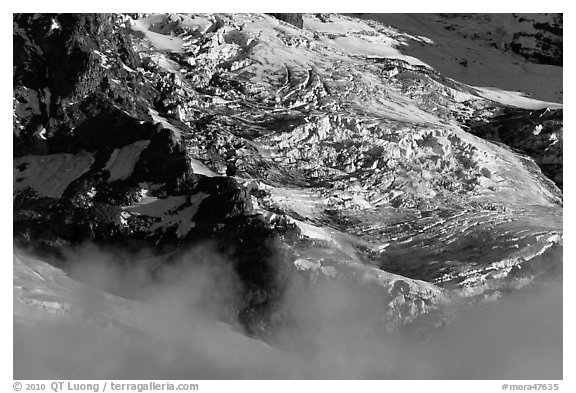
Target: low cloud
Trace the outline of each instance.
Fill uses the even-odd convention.
[[[229,261],[206,244],[193,249],[168,266],[145,252],[134,257],[87,246],[68,255],[71,265],[70,276],[85,283],[66,295],[73,304],[69,317],[48,318],[36,324],[14,325],[14,377],[18,379],[315,379],[500,379],[556,379],[562,377],[562,286],[558,283],[508,296],[493,304],[473,307],[456,313],[455,320],[430,340],[383,331],[381,322],[386,308],[382,300],[360,287],[336,281],[319,282],[309,292],[298,288],[287,292],[284,306],[291,319],[269,338],[278,349],[245,336],[234,319],[242,286]],[[105,294],[102,290],[124,297]]]

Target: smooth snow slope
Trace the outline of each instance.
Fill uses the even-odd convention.
[[[522,94],[528,94],[530,98],[560,104],[562,103],[563,84],[562,67],[530,63],[517,54],[492,47],[484,40],[462,39],[459,29],[469,29],[472,35],[475,31],[494,32],[494,39],[506,24],[495,15],[495,20],[488,24],[484,21],[468,19],[458,26],[456,30],[446,30],[446,24],[441,17],[433,14],[363,14],[361,18],[372,19],[391,26],[415,36],[421,35],[429,38],[430,42],[408,40],[399,49],[403,54],[415,57],[433,67],[442,74],[469,85],[481,87],[480,92],[482,96],[506,104],[531,109],[538,107],[537,103],[523,99]],[[506,95],[498,90],[507,90]],[[465,61],[467,66],[460,64]],[[514,96],[511,92],[517,92]]]
[[[30,187],[39,195],[57,198],[63,193],[70,183],[89,170],[94,161],[92,153],[82,152],[76,155],[68,154],[55,154],[42,156],[28,155],[14,159],[13,163],[14,191],[20,190]]]

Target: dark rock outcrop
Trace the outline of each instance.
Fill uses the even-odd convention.
[[[300,13],[270,13],[267,15],[270,15],[279,20],[283,21],[299,28],[303,28],[303,23],[302,14]]]
[[[552,110],[548,109],[536,110],[507,109],[503,114],[487,121],[470,124],[470,131],[474,134],[486,139],[505,144],[533,158],[544,174],[556,184],[559,188],[563,189],[563,109]]]
[[[549,16],[546,20],[539,20],[532,15],[525,15],[517,17],[519,21],[531,24],[533,28],[533,32],[518,32],[514,33],[510,48],[515,52],[525,57],[530,61],[542,64],[548,64],[558,66],[563,66],[563,14],[543,14]]]
[[[123,27],[119,16],[102,14],[23,14],[14,16],[14,75],[15,107],[29,104],[29,111],[14,111],[14,155],[23,162],[17,169],[22,175],[30,165],[36,165],[38,156],[56,159],[85,152],[95,158],[85,172],[70,182],[60,195],[43,195],[41,190],[28,187],[14,192],[14,233],[16,245],[33,249],[40,254],[63,258],[68,250],[87,242],[106,247],[116,247],[127,252],[149,249],[161,254],[207,241],[214,242],[229,258],[245,286],[244,296],[239,301],[240,319],[252,333],[261,333],[270,318],[270,311],[279,300],[288,275],[281,273],[284,256],[277,253],[275,240],[280,234],[270,229],[262,220],[252,217],[250,194],[231,177],[207,177],[193,173],[186,148],[174,131],[152,121],[149,109],[166,110],[167,94],[174,94],[174,78],[155,79],[162,74],[143,76],[152,67],[133,50],[131,33]],[[142,183],[154,185],[149,191],[150,197],[163,201],[183,201],[178,207],[158,215],[128,214],[125,208],[141,200]],[[137,155],[130,172],[113,175],[115,158],[132,147]],[[181,221],[163,226],[163,216],[186,209],[196,209],[193,224]],[[180,232],[179,226],[192,228],[185,234]],[[201,128],[190,124],[190,131]]]

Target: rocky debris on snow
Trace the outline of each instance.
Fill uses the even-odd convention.
[[[563,24],[563,15],[551,13],[531,14],[515,13],[511,14],[440,14],[447,30],[454,30],[466,38],[474,40],[484,40],[490,46],[512,51],[531,61],[543,64],[562,66]]]

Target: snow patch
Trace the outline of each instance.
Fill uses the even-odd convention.
[[[300,258],[296,260],[295,259],[294,263],[298,270],[316,270],[320,268],[321,266],[320,262],[307,259]]]
[[[329,46],[332,41],[338,48],[346,53],[353,55],[362,55],[372,57],[392,58],[395,59],[403,60],[413,65],[428,66],[426,63],[414,57],[404,55],[398,50],[392,46],[397,42],[391,39],[385,40],[385,37],[381,37],[380,42],[367,40],[357,37],[350,36],[346,37],[338,37],[332,40],[325,38],[321,41]]]
[[[158,33],[150,30],[152,24],[162,22],[165,20],[166,16],[162,15],[155,15],[150,17],[139,19],[133,22],[131,26],[132,30],[142,32],[150,42],[159,50],[166,50],[172,52],[180,53],[184,51],[182,49],[183,39]]]
[[[114,150],[104,168],[110,172],[110,176],[108,180],[109,182],[125,179],[131,175],[137,162],[138,162],[141,152],[149,145],[150,141],[148,140],[141,140],[125,146],[123,148]]]
[[[55,198],[60,197],[67,187],[75,180],[89,170],[94,161],[93,153],[82,152],[74,155],[70,154],[57,154],[40,156],[32,155],[28,155],[13,159],[13,167],[14,191],[22,190],[27,187],[31,188],[40,196],[45,196]]]
[[[169,122],[169,121],[159,114],[156,110],[152,109],[149,109],[149,112],[154,121],[155,122],[160,123],[163,127],[172,131],[178,142],[181,141],[182,135],[181,137],[182,131],[170,123]]]
[[[162,199],[151,200],[135,205],[122,207],[124,210],[131,213],[152,217],[160,218],[160,220],[150,226],[149,230],[153,232],[159,229],[165,230],[170,227],[177,227],[176,232],[178,237],[184,237],[195,225],[193,219],[201,203],[210,194],[199,193],[191,196],[173,196]]]
[[[209,177],[214,177],[221,176],[208,168],[202,163],[196,159],[190,158],[190,163],[192,170],[194,174],[198,174]]]
[[[23,87],[16,88],[13,95],[19,98],[14,100],[14,113],[17,117],[25,119],[32,117],[33,115],[37,115],[42,113],[40,106],[40,99],[38,91],[21,86]]]
[[[61,30],[61,26],[58,21],[54,18],[51,19],[51,24],[49,32],[50,35],[54,30]]]
[[[101,62],[101,66],[106,69],[110,69],[111,66],[108,63],[108,57],[104,54],[97,50],[93,50],[94,53],[99,56]]]
[[[530,98],[525,96],[525,93],[521,92],[516,92],[503,90],[491,87],[473,87],[477,91],[479,96],[505,105],[512,106],[524,109],[537,109],[550,108],[552,109],[563,108],[563,104],[542,101]]]

